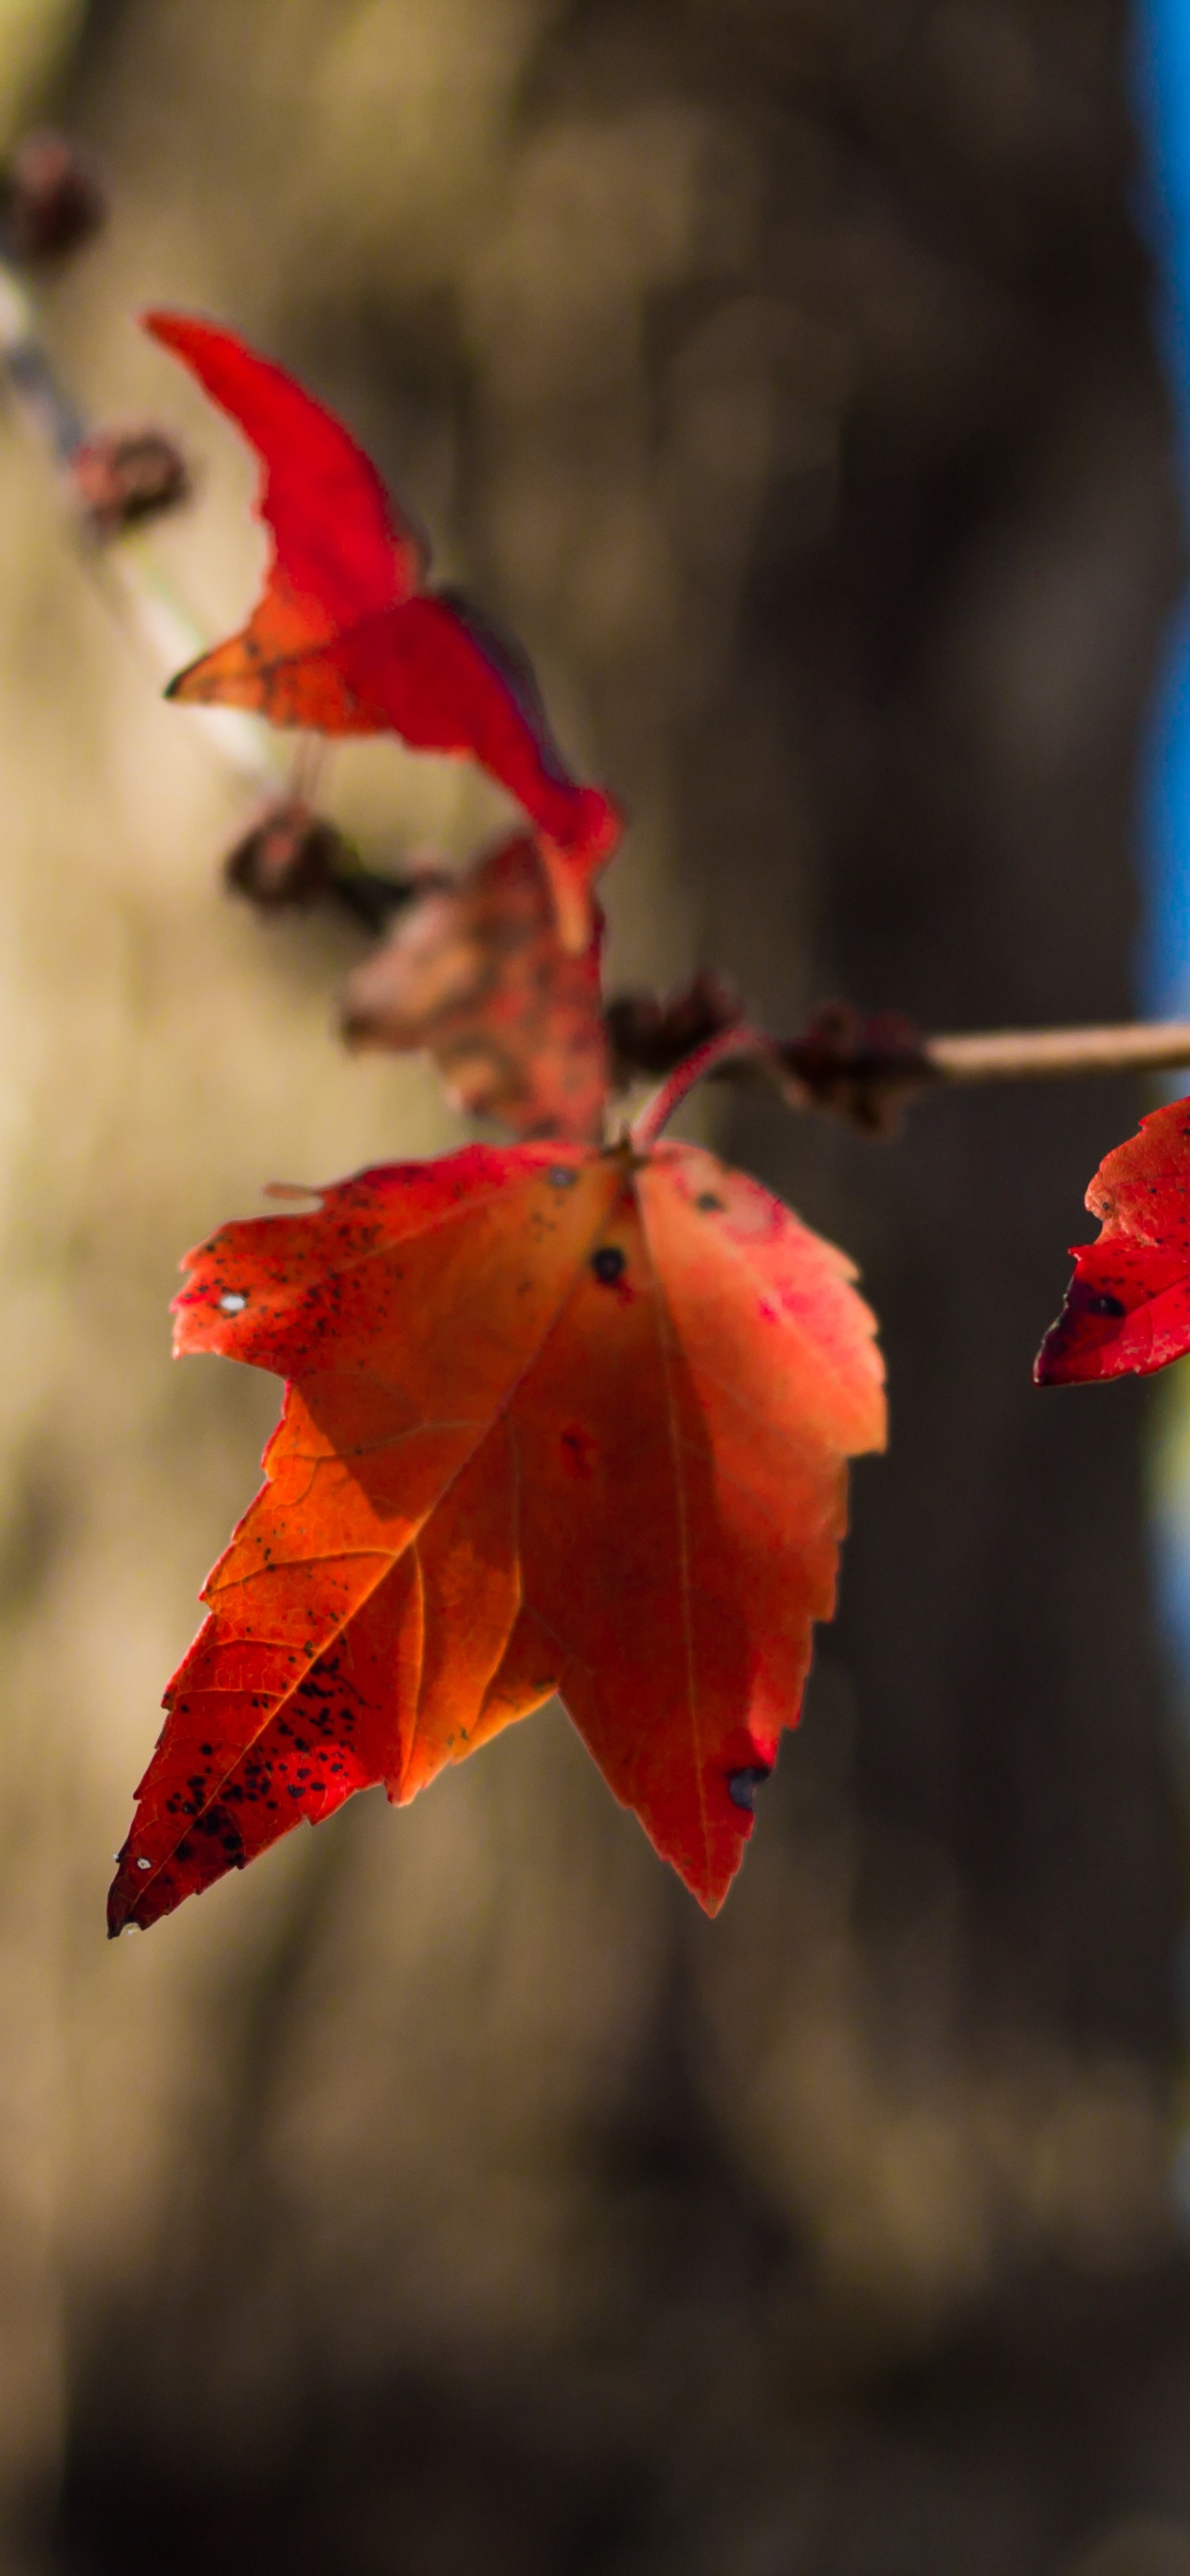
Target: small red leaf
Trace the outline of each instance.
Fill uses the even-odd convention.
[[[283,1417],[265,1455],[267,1481],[207,1584],[211,1614],[168,1691],[166,1726],[145,1777],[109,1905],[110,1929],[149,1924],[292,1828],[327,1816],[355,1790],[381,1781],[398,1802],[557,1690],[609,1784],[710,1912],[720,1905],[752,1828],[751,1795],[799,1712],[815,1620],[831,1616],[849,1455],[883,1445],[882,1369],[848,1263],[756,1184],[697,1148],[665,1143],[649,1154],[568,1146],[472,1147],[436,1162],[379,1168],[326,1191],[317,1213],[231,1224],[191,1257],[177,1306],[179,1351],[218,1351],[287,1377]]]
[[[191,368],[210,395],[237,423],[264,462],[258,509],[274,541],[264,594],[244,630],[181,672],[169,693],[183,700],[247,707],[276,723],[338,734],[393,730],[412,748],[473,757],[524,807],[565,867],[584,884],[612,853],[621,831],[617,809],[603,791],[575,784],[553,742],[530,665],[518,646],[498,634],[459,593],[424,587],[427,552],[422,539],[387,496],[374,467],[346,430],[289,376],[227,331],[193,318],[158,311],[145,316],[146,327]]]
[[[1087,1193],[1086,1206],[1102,1223],[1097,1241],[1072,1248],[1077,1265],[1061,1312],[1044,1339],[1033,1370],[1039,1385],[1104,1380],[1131,1373],[1148,1375],[1190,1351],[1190,1100],[1181,1100],[1144,1118],[1139,1133],[1106,1156]]]

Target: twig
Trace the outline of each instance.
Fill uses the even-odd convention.
[[[105,547],[88,534],[76,513],[82,561],[109,609],[162,680],[202,649],[206,639],[146,538],[134,532]],[[22,276],[10,261],[0,256],[0,372],[16,408],[62,478],[88,441],[88,426],[59,379],[40,336],[35,305]],[[264,795],[274,796],[288,773],[287,755],[259,720],[233,709],[191,710],[210,748],[223,767]]]
[[[865,1019],[843,1005],[822,1012],[801,1040],[778,1046],[779,1057],[801,1093],[802,1104],[833,1110],[871,1133],[894,1131],[909,1100],[935,1085],[1053,1079],[1190,1066],[1190,1022],[1133,1023],[1066,1029],[999,1031],[925,1037],[906,1021],[886,1015]]]
[[[923,1056],[941,1080],[953,1083],[1068,1077],[1087,1074],[1167,1069],[1190,1065],[1190,1021],[1142,1022],[1068,1029],[1010,1031],[936,1037],[923,1042]]]
[[[610,1005],[608,1018],[621,1075],[638,1070],[669,1075],[635,1123],[634,1139],[652,1142],[680,1100],[699,1078],[736,1079],[759,1070],[776,1079],[789,1106],[830,1110],[869,1133],[891,1133],[913,1096],[942,1084],[1048,1079],[1190,1067],[1190,1021],[923,1036],[907,1020],[888,1014],[865,1016],[844,1004],[825,1008],[797,1041],[773,1041],[743,1022],[735,996],[705,980],[662,1005],[648,996],[630,996]]]

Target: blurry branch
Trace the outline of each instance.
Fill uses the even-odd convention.
[[[1071,1029],[996,1032],[933,1038],[924,1042],[926,1057],[939,1078],[952,1082],[1054,1078],[1087,1074],[1169,1069],[1190,1065],[1190,1021],[1129,1023]]]
[[[628,995],[610,1003],[607,1015],[617,1075],[622,1083],[642,1073],[682,1074],[681,1091],[705,1074],[717,1080],[762,1075],[775,1082],[789,1106],[829,1110],[869,1134],[893,1133],[909,1100],[938,1085],[1063,1078],[1190,1066],[1190,1022],[1135,1023],[1077,1028],[924,1036],[898,1014],[863,1015],[844,1003],[824,1008],[798,1040],[771,1040],[747,1028],[734,995],[705,975],[665,1004],[648,995]],[[667,1086],[642,1117],[663,1119],[676,1104]]]
[[[56,373],[41,335],[30,276],[59,262],[100,227],[104,210],[98,183],[63,138],[51,134],[29,137],[0,178],[0,379],[24,425],[49,458],[65,495],[85,565],[110,610],[162,680],[203,649],[207,639],[141,532],[145,522],[179,505],[190,489],[185,463],[169,436],[152,426],[92,432]],[[197,720],[216,758],[237,778],[271,797],[286,774],[286,756],[262,722],[233,710],[200,710]]]

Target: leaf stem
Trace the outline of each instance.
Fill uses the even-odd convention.
[[[636,1151],[647,1152],[656,1141],[678,1106],[699,1081],[736,1061],[748,1059],[771,1078],[791,1105],[798,1105],[800,1088],[790,1077],[773,1042],[765,1034],[741,1022],[717,1032],[686,1055],[648,1099],[627,1131],[627,1140]]]

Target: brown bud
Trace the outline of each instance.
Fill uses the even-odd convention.
[[[97,432],[73,452],[69,466],[70,480],[84,516],[95,536],[107,540],[130,528],[175,509],[189,497],[191,484],[186,462],[173,440],[155,427]]]
[[[713,975],[701,970],[688,985],[676,990],[663,1001],[650,993],[631,993],[611,1000],[605,1014],[618,1081],[624,1083],[638,1073],[663,1075],[676,1067],[692,1050],[742,1019],[742,1003],[732,987]]]
[[[65,258],[102,228],[106,215],[105,197],[95,172],[66,137],[45,128],[28,134],[18,145],[0,182],[0,217],[14,257],[30,266]]]
[[[231,851],[224,864],[226,884],[265,911],[310,906],[332,889],[346,846],[336,828],[299,801],[283,800],[268,810]]]
[[[778,1047],[780,1058],[802,1092],[819,1108],[828,1109],[869,1135],[895,1134],[907,1101],[937,1077],[914,1023],[896,1013],[862,1014],[846,1003],[826,1004],[799,1040]]]

